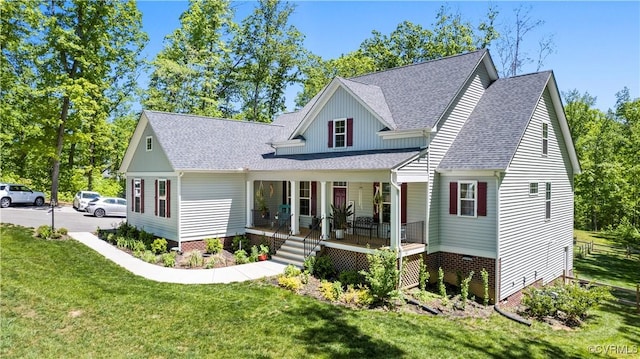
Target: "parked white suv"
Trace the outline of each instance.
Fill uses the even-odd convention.
[[[13,204],[21,203],[22,204],[32,204],[36,206],[42,206],[45,202],[45,193],[34,191],[23,185],[17,184],[8,184],[2,183],[0,186],[0,207],[6,208]]]
[[[100,193],[91,191],[80,191],[76,193],[73,202],[73,208],[79,211],[83,211],[84,212],[87,207],[88,203],[92,201],[93,199],[101,197]]]

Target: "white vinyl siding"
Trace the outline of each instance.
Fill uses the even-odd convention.
[[[181,226],[181,241],[216,237],[232,236],[238,233],[244,233],[246,221],[246,199],[245,178],[243,174],[185,174],[181,179],[181,194],[182,198],[180,222]]]
[[[130,188],[131,180],[127,181],[127,202],[128,200],[127,222],[132,225],[147,232],[152,233],[156,236],[171,240],[178,241],[177,219],[178,207],[177,201],[173,199],[178,198],[177,193],[177,186],[173,185],[178,183],[177,177],[168,176],[162,176],[163,179],[170,180],[172,184],[170,188],[171,192],[169,196],[173,200],[170,200],[170,208],[171,218],[166,218],[155,215],[155,182],[159,176],[136,176],[136,179],[144,180],[144,193],[142,197],[144,200],[144,213],[137,213],[131,211],[132,192]]]
[[[434,246],[441,251],[480,256],[490,258],[496,258],[496,242],[497,238],[496,227],[496,181],[494,177],[456,176],[440,176],[441,182],[439,193],[441,200],[441,205],[438,212],[440,235],[438,243]],[[449,214],[449,204],[450,191],[449,182],[458,182],[458,192],[461,183],[474,183],[483,182],[487,183],[486,203],[487,215],[474,217],[462,216],[455,214]],[[460,211],[460,203],[457,210]]]
[[[569,267],[573,260],[572,246],[573,220],[573,197],[571,165],[556,115],[547,89],[542,96],[501,185],[500,192],[501,199],[500,216],[500,249],[501,265],[500,298],[503,298],[542,278],[545,283],[562,275],[564,267],[564,247],[569,247]],[[539,183],[539,192],[546,191],[546,182],[551,183],[552,194],[551,213],[551,220],[545,221],[546,195],[530,196],[530,184],[533,180]],[[544,122],[549,123],[548,140],[548,156],[541,156],[541,129]]]
[[[483,63],[481,63],[476,71],[457,97],[449,110],[438,125],[437,132],[432,138],[429,147],[429,162],[431,170],[429,182],[428,194],[428,198],[431,202],[430,208],[429,235],[429,244],[437,244],[439,241],[439,236],[443,231],[438,228],[439,223],[437,217],[440,213],[439,207],[444,206],[445,212],[448,208],[448,183],[443,183],[439,175],[435,174],[435,170],[453,142],[464,124],[482,96],[485,90],[490,85],[490,78]],[[438,189],[441,186],[446,186],[447,196],[443,198],[439,198],[440,192]]]
[[[339,87],[302,135],[305,139],[305,145],[300,147],[286,147],[277,149],[278,155],[310,153],[322,153],[328,151],[328,131],[327,122],[339,119],[353,118],[353,146],[333,147],[330,151],[352,151],[397,148],[418,148],[426,145],[426,139],[422,137],[404,139],[386,140],[381,139],[377,133],[385,127],[380,121],[346,91]],[[337,135],[334,128],[334,137]]]

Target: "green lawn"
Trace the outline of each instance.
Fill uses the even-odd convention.
[[[640,336],[640,316],[627,307],[611,303],[595,312],[592,320],[581,329],[570,331],[552,329],[546,324],[536,323],[530,328],[495,314],[488,319],[454,319],[377,310],[352,310],[327,304],[258,282],[223,285],[185,285],[157,283],[132,275],[76,241],[48,241],[35,239],[24,228],[2,225],[0,236],[0,358],[64,358],[68,357],[115,358],[166,358],[189,357],[234,358],[400,358],[514,358],[578,358],[591,357],[590,347],[609,345],[636,347]]]

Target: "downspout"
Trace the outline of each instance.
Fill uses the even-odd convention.
[[[181,206],[182,202],[181,195],[181,187],[182,189],[181,180],[184,173],[185,172],[181,171],[178,176],[178,187],[177,191],[178,197],[178,217],[177,219],[178,223],[177,227],[178,243],[178,248],[181,253],[182,251],[181,242],[181,224],[182,210]]]
[[[500,172],[496,171],[494,175],[496,179],[496,229],[496,256],[494,268],[495,268],[495,289],[494,287],[495,294],[494,301],[497,306],[499,301],[500,295],[501,268],[498,267],[501,266],[500,255],[500,189],[499,185],[500,179]]]
[[[395,229],[396,229],[393,234],[396,238],[396,243],[398,251],[399,259],[399,277],[398,288],[400,288],[402,284],[402,275],[403,255],[401,241],[401,239],[398,235],[401,230],[399,226],[401,225],[400,220],[401,216],[400,212],[402,207],[400,203],[396,203],[396,210],[395,215],[393,220],[396,224]],[[390,184],[396,189],[399,196],[397,196],[400,202],[402,197],[401,191],[401,187],[397,184],[397,171],[392,169],[390,179]]]

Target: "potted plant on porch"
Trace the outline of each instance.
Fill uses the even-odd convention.
[[[333,223],[336,229],[336,239],[344,239],[344,232],[348,227],[348,218],[353,215],[352,204],[347,205],[345,204],[337,206],[332,205],[331,203],[332,213],[329,218],[333,220]]]

